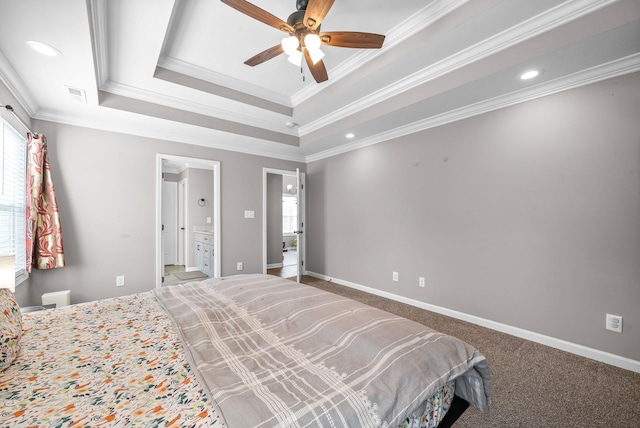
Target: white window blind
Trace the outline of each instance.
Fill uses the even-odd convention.
[[[15,255],[16,273],[17,277],[26,274],[25,264],[26,258],[26,139],[7,123],[4,119],[0,118],[0,243],[0,256]]]

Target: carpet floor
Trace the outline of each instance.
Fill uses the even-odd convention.
[[[640,374],[612,366],[442,315],[329,282],[305,276],[303,283],[338,294],[413,320],[474,345],[487,359],[490,367],[492,404],[490,410],[484,413],[470,407],[455,424],[456,428],[526,427],[539,428],[597,428],[601,427],[630,428],[640,427]]]

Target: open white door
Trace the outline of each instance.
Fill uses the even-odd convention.
[[[268,255],[267,232],[269,221],[275,221],[282,222],[282,218],[268,220],[267,212],[269,211],[267,202],[268,200],[267,178],[269,174],[273,174],[280,175],[292,178],[296,176],[296,191],[292,193],[291,189],[286,189],[279,190],[289,196],[294,196],[296,199],[296,219],[297,223],[294,232],[297,236],[296,251],[297,279],[300,283],[303,274],[305,274],[304,261],[306,250],[306,240],[304,232],[305,228],[305,174],[299,171],[273,169],[269,168],[263,168],[263,273],[267,275],[268,269]],[[282,202],[282,193],[277,199]],[[282,239],[278,236],[278,243]]]
[[[178,182],[177,192],[178,191],[177,199],[178,205],[178,214],[177,259],[177,265],[185,265],[186,256],[185,252],[186,238],[185,234],[186,230],[186,220],[185,216],[186,204],[186,179],[183,179]]]
[[[304,173],[301,173],[297,167],[296,172],[297,190],[296,194],[297,198],[297,213],[298,229],[293,233],[296,233],[298,237],[297,242],[297,282],[301,282],[302,277],[304,273],[305,241],[305,236],[304,232],[305,228],[305,212],[304,208],[305,204],[305,196]]]
[[[163,181],[162,217],[164,254],[164,263],[170,265],[175,265],[177,260],[178,226],[178,209],[177,205],[178,201],[177,195],[178,187],[176,182],[167,181]]]

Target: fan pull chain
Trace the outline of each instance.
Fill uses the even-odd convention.
[[[304,69],[302,65],[300,69],[301,71],[302,77],[302,81],[305,82],[305,78]]]

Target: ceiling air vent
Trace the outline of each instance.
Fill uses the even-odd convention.
[[[66,87],[71,98],[72,99],[77,102],[81,103],[85,103],[87,102],[86,98],[86,94],[85,90],[66,86]]]

